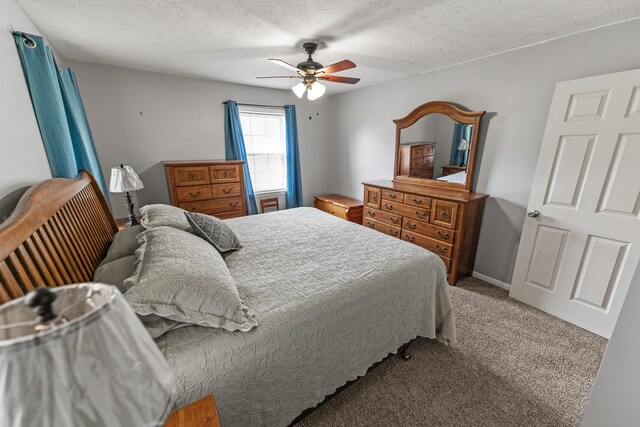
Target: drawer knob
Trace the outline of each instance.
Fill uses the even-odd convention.
[[[187,193],[190,195],[188,196],[194,197],[198,197],[196,196],[200,195],[200,191],[198,191],[194,193],[192,192]]]
[[[394,217],[390,218],[391,220],[394,224],[398,224],[399,220],[398,218],[392,218]]]
[[[398,234],[399,233],[395,230],[391,229],[389,229],[389,231],[392,235],[397,236]]]
[[[234,207],[236,207],[237,206],[239,202],[231,203],[230,201],[229,206]]]
[[[437,234],[443,239],[449,239],[449,233],[447,232],[443,232],[439,230],[436,230]]]
[[[407,227],[410,229],[416,229],[416,224],[407,223]]]
[[[410,242],[414,242],[415,240],[416,239],[412,236],[405,236],[405,240]]]
[[[393,206],[386,203],[384,204],[386,205],[384,205],[386,209],[391,210],[393,209]]]
[[[436,244],[436,246],[437,250],[441,253],[445,253],[447,252],[447,248],[445,247],[443,247],[438,244]]]
[[[395,199],[396,197],[396,195],[394,194],[389,194],[389,195],[391,199]]]
[[[413,198],[413,202],[417,204],[421,204],[422,202],[422,200],[421,199]]]
[[[229,189],[222,189],[222,192],[225,194],[229,194],[232,190],[231,188]]]
[[[441,214],[442,217],[445,218],[447,217],[447,213],[446,211],[442,211]]]
[[[375,212],[368,211],[368,215],[372,217],[375,217]]]
[[[425,213],[424,212],[422,213],[418,211],[415,212],[415,213],[418,218],[422,218],[421,219],[425,217]]]
[[[227,172],[223,172],[223,177],[227,178],[225,177],[227,177]]]
[[[366,225],[371,228],[374,228],[374,224],[370,222],[366,222],[368,223]]]

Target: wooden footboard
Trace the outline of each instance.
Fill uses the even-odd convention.
[[[104,257],[112,241],[117,228],[110,210],[98,185],[89,173],[82,171],[76,179],[50,179],[34,186],[23,195],[13,213],[0,227],[0,304],[22,296],[34,288],[45,286],[53,287],[90,281],[97,266]]]

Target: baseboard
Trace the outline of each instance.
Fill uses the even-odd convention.
[[[475,271],[472,274],[472,276],[477,278],[490,284],[506,290],[509,291],[511,285],[509,284],[488,276],[482,274]]]

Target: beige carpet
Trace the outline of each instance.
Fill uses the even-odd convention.
[[[509,298],[507,292],[469,277],[450,290],[457,321],[458,344],[450,346],[424,339],[415,340],[410,349],[412,359],[407,362],[392,356],[297,423],[297,427],[316,426],[504,426],[547,425],[551,426],[578,425],[607,343],[604,339]]]

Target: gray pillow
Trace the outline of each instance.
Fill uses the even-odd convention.
[[[194,233],[198,236],[204,239],[216,248],[221,253],[237,250],[242,247],[238,238],[229,226],[221,220],[213,216],[189,212],[184,212],[185,215]]]
[[[125,293],[129,289],[124,285],[124,281],[133,275],[135,271],[135,265],[136,257],[132,254],[101,265],[97,268],[94,274],[93,282],[99,282],[114,285],[119,289],[121,293]]]
[[[123,257],[134,255],[135,251],[138,247],[136,236],[145,229],[140,225],[129,227],[127,227],[115,234],[111,246],[110,246],[106,256],[99,266],[103,265]]]
[[[140,208],[141,218],[141,223],[145,229],[150,229],[164,226],[176,228],[185,231],[192,232],[192,230],[184,215],[185,210],[174,206],[162,204],[154,204],[150,205],[147,205]]]
[[[248,331],[257,326],[257,321],[239,297],[235,282],[222,257],[210,244],[195,235],[170,227],[156,227],[142,233],[137,237],[140,245],[136,253],[136,270],[133,276],[124,282],[130,288],[124,295],[130,306],[140,317],[143,322],[152,314],[172,321],[224,329],[230,331]]]

